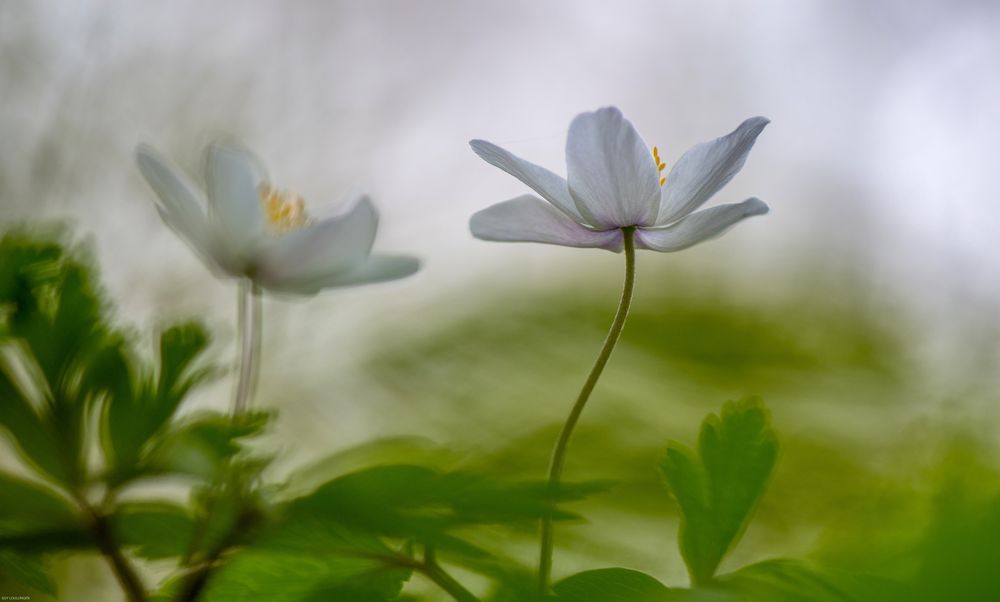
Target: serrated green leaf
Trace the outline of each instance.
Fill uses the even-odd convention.
[[[70,473],[66,466],[55,435],[38,411],[15,383],[9,372],[6,358],[1,358],[0,363],[0,414],[0,426],[5,427],[22,458],[35,469],[53,479],[64,483],[70,481]]]
[[[190,388],[206,375],[201,371],[191,369],[192,365],[207,347],[210,342],[210,337],[204,326],[198,323],[185,323],[172,326],[161,333],[159,345],[159,364],[157,390],[159,396],[168,401],[163,411],[166,416],[171,415],[179,402]]]
[[[146,369],[124,349],[102,356],[102,366],[109,395],[105,408],[102,441],[111,463],[110,478],[115,486],[137,477],[166,472],[177,472],[210,479],[216,474],[219,454],[213,440],[213,432],[188,433],[183,425],[172,425],[171,421],[189,391],[212,373],[210,368],[193,368],[194,363],[208,345],[209,337],[203,326],[191,323],[173,326],[161,332],[158,348],[158,366],[156,370]],[[193,425],[190,430],[212,431],[212,426]],[[213,414],[209,422],[218,422]]]
[[[720,415],[710,414],[703,422],[696,453],[675,441],[668,444],[667,454],[660,467],[669,487],[680,505],[682,518],[679,540],[680,548],[693,584],[697,585],[709,583],[723,558],[741,537],[765,489],[777,460],[778,444],[766,408],[759,399],[749,398],[736,402],[726,402]]]
[[[104,306],[89,267],[72,257],[54,242],[35,240],[23,233],[11,233],[0,239],[0,261],[5,267],[0,273],[0,302],[4,307],[5,335],[15,341],[17,353],[5,353],[0,388],[4,401],[0,410],[0,423],[7,428],[27,461],[56,481],[74,486],[85,481],[86,435],[87,417],[89,410],[102,391],[89,372],[90,363],[105,346],[115,344],[109,327],[104,319]],[[23,377],[19,386],[14,372]]]

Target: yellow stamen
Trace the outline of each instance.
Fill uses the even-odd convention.
[[[657,166],[658,173],[662,174],[663,170],[665,169],[666,165],[661,159],[657,145],[652,148],[653,159]],[[662,187],[665,183],[666,177],[661,177],[658,184]]]
[[[276,189],[269,184],[264,183],[259,186],[259,193],[264,212],[268,225],[274,233],[283,234],[302,227],[309,223],[310,218],[305,208],[305,203],[301,196]]]

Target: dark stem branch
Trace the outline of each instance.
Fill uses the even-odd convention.
[[[457,602],[480,602],[479,598],[467,589],[453,577],[443,569],[437,561],[435,550],[433,546],[427,545],[424,549],[425,554],[422,562],[412,557],[400,555],[386,556],[379,556],[378,558],[389,565],[408,568],[424,575]]]
[[[79,494],[75,497],[78,503],[86,514],[90,524],[90,529],[98,548],[108,561],[127,598],[131,602],[146,602],[147,598],[146,590],[137,573],[131,563],[122,552],[115,538],[112,526],[105,515],[93,508],[83,495]]]

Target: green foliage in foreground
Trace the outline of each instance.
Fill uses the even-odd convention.
[[[767,412],[760,400],[750,399],[737,403],[726,403],[720,416],[710,415],[702,425],[697,453],[676,442],[669,443],[661,469],[671,490],[680,504],[682,517],[679,539],[681,550],[693,583],[706,584],[710,582],[724,556],[734,545],[748,525],[751,515],[763,493],[777,460],[778,450],[777,437],[770,427]]]
[[[679,514],[678,546],[691,578],[690,588],[662,583],[656,576],[626,567],[596,567],[560,579],[544,597],[536,593],[530,559],[507,544],[533,532],[542,516],[552,516],[566,524],[579,523],[585,497],[617,503],[623,484],[605,480],[566,483],[556,490],[523,475],[507,455],[471,460],[419,441],[373,442],[304,468],[277,484],[262,477],[271,459],[253,442],[275,416],[261,413],[239,419],[189,408],[190,393],[219,373],[205,358],[211,337],[200,324],[169,325],[154,335],[152,349],[112,320],[91,267],[57,237],[14,231],[0,239],[0,431],[19,461],[0,473],[0,593],[58,600],[58,577],[49,570],[70,554],[95,554],[132,567],[151,600],[230,602],[255,599],[283,602],[419,600],[422,590],[443,592],[435,598],[497,602],[694,602],[988,600],[1000,589],[1000,576],[994,566],[1000,539],[1000,477],[977,451],[950,463],[933,495],[910,491],[903,482],[869,496],[885,495],[909,519],[868,526],[859,521],[842,530],[850,542],[830,541],[815,559],[757,558],[744,567],[733,567],[734,552],[763,505],[778,513],[792,503],[768,490],[793,448],[781,443],[766,406],[757,397],[728,402],[705,418],[693,446],[670,440],[663,449],[598,466],[619,482],[630,463],[662,478],[640,492],[666,509],[675,501]],[[780,347],[782,339],[771,337],[756,345]],[[812,365],[805,352],[794,352],[801,365]],[[165,483],[184,495],[162,495]],[[951,465],[973,467],[957,475]]]

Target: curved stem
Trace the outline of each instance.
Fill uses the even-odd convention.
[[[587,402],[620,336],[628,314],[635,282],[635,266],[634,227],[623,228],[625,259],[625,274],[622,295],[615,316],[600,352],[564,424],[552,453],[548,475],[548,486],[550,491],[554,493],[559,483],[563,470],[569,440]],[[542,521],[538,582],[540,593],[544,595],[548,592],[551,573],[554,538],[554,528],[552,516],[545,516]]]
[[[239,374],[232,405],[232,413],[234,419],[245,413],[248,409],[256,387],[260,352],[261,306],[260,287],[249,280],[244,280],[239,283],[238,296],[238,321],[240,348]]]

